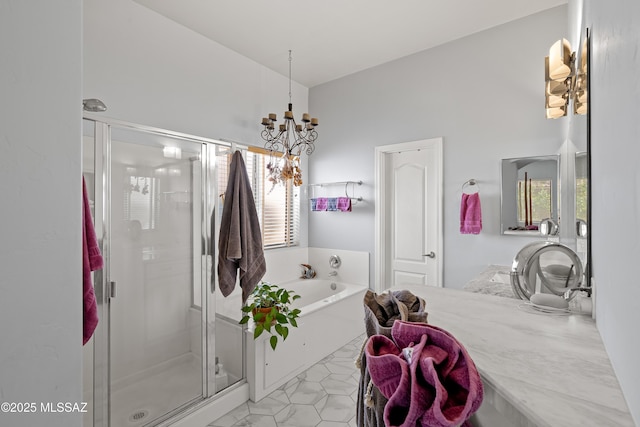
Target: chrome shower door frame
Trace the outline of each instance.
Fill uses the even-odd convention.
[[[94,122],[95,167],[95,228],[99,246],[104,256],[104,268],[94,273],[96,299],[98,307],[99,324],[94,333],[93,386],[93,427],[111,427],[111,328],[111,313],[110,306],[113,295],[110,252],[112,222],[110,209],[111,191],[111,128],[115,127],[188,141],[200,144],[200,173],[192,172],[193,198],[200,197],[199,201],[193,203],[192,218],[193,255],[192,260],[194,281],[199,272],[201,299],[202,377],[202,393],[200,397],[166,414],[156,421],[156,425],[164,425],[199,407],[216,393],[215,370],[215,335],[216,319],[214,269],[215,265],[215,249],[213,244],[216,227],[214,212],[218,194],[216,156],[216,146],[231,147],[231,143],[110,119],[87,113],[83,119]],[[200,189],[199,194],[195,194],[196,186]]]
[[[98,427],[110,426],[110,367],[109,363],[110,343],[110,312],[109,307],[111,296],[108,291],[109,279],[110,257],[104,256],[103,268],[94,273],[94,286],[99,322],[95,330],[93,339],[94,343],[93,361],[94,367],[93,410],[93,426]],[[94,160],[95,180],[95,221],[94,225],[99,246],[102,254],[108,253],[110,249],[110,241],[107,237],[110,233],[110,213],[109,204],[110,186],[108,178],[110,174],[110,125],[94,120],[94,132],[95,155]]]

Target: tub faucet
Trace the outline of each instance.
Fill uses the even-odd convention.
[[[338,272],[337,274],[337,271],[333,270],[335,271],[331,271],[329,274],[330,277],[334,277],[337,276]]]

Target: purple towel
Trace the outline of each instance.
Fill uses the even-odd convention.
[[[415,427],[455,427],[465,423],[480,406],[483,399],[483,385],[476,367],[466,350],[452,335],[440,328],[424,323],[416,323],[396,320],[392,327],[392,340],[383,335],[375,335],[370,337],[365,346],[365,354],[370,375],[372,381],[384,396],[389,399],[384,409],[385,426]]]
[[[480,198],[478,193],[467,194],[463,192],[462,196],[460,212],[460,234],[479,234],[482,229],[482,218]]]
[[[103,261],[98,244],[92,220],[90,207],[84,177],[82,178],[83,193],[83,209],[82,216],[83,222],[82,226],[83,240],[82,239],[83,246],[83,345],[87,343],[92,336],[98,323],[97,306],[94,289],[92,282],[91,272],[103,268]]]
[[[339,197],[337,201],[337,209],[343,212],[351,212],[352,208],[351,199],[350,197]]]
[[[328,200],[326,197],[321,197],[316,199],[316,211],[325,211],[327,210]]]

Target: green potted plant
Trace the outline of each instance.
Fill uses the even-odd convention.
[[[272,335],[270,339],[270,345],[274,351],[278,343],[278,336],[282,337],[283,342],[289,334],[289,324],[293,327],[297,327],[297,319],[300,313],[299,308],[291,309],[291,304],[296,300],[300,298],[294,291],[285,289],[275,285],[263,281],[255,288],[247,302],[242,308],[243,316],[239,323],[246,324],[249,320],[253,320],[255,325],[254,334],[254,339],[256,339],[265,331]]]

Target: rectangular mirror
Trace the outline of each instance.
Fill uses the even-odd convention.
[[[503,159],[501,167],[501,234],[541,236],[541,227],[544,234],[555,235],[558,231],[559,205],[559,164],[559,155],[535,156],[534,157]]]

